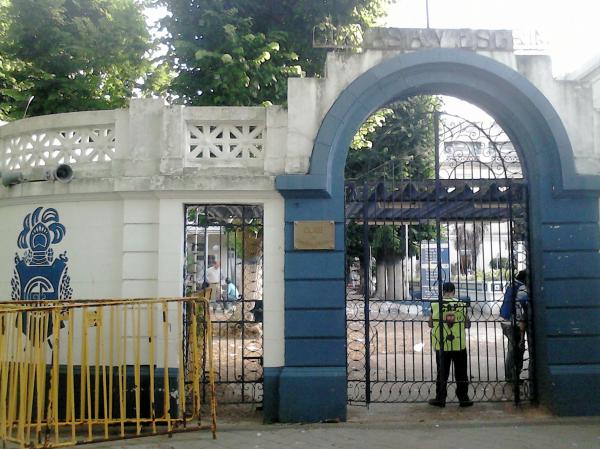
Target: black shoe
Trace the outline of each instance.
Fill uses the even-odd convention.
[[[464,400],[459,402],[459,407],[470,407],[474,405],[474,402],[471,400]]]
[[[430,399],[428,402],[428,404],[434,406],[443,408],[444,406],[445,408],[445,401],[443,401],[436,399]]]

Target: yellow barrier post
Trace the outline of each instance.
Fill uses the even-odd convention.
[[[110,356],[109,367],[109,389],[108,393],[109,397],[108,404],[108,422],[112,422],[113,416],[113,372],[114,360],[113,358],[115,349],[114,346],[115,336],[116,332],[115,327],[115,311],[116,307],[110,307],[110,313],[109,336],[109,352]]]
[[[99,343],[99,347],[98,349],[102,354],[102,378],[103,400],[103,415],[104,431],[105,439],[109,439],[109,422],[108,401],[107,382],[106,375],[107,377],[106,363],[107,365],[106,355],[106,351],[103,350],[104,344]],[[103,338],[105,338],[104,327],[104,308],[100,308],[100,314],[99,318],[101,324],[99,332]],[[112,340],[110,336],[108,337]]]
[[[150,380],[150,410],[149,410],[152,426],[152,433],[156,434],[157,430],[156,425],[155,396],[155,375],[154,371],[155,361],[155,344],[156,338],[154,334],[154,304],[150,304],[149,306],[149,358]]]
[[[7,345],[9,338],[9,316],[0,316],[0,397],[0,438],[5,439],[7,434],[6,431],[7,422],[6,417],[6,411],[7,400],[6,396],[7,392],[7,381],[10,364],[8,357]]]
[[[166,420],[168,432],[172,431],[170,418],[169,381],[168,352],[168,330],[169,325],[168,318],[168,303],[163,303],[162,311],[163,313],[163,389],[164,387],[163,396],[163,401],[164,419]]]
[[[140,342],[141,328],[140,305],[135,305],[135,312],[134,325],[136,330],[136,334],[134,338],[134,380],[135,384],[134,386],[135,400],[136,416],[135,420],[136,428],[136,435],[141,435],[141,430],[140,415],[141,397],[140,360]]]
[[[120,411],[120,422],[121,436],[124,437],[125,435],[126,407],[126,380],[127,372],[126,374],[127,367],[126,363],[127,357],[126,358],[127,350],[127,341],[126,337],[127,333],[127,310],[128,306],[125,305],[121,307],[122,309],[123,325],[122,330],[122,334],[119,334],[119,339],[122,359],[119,365],[119,389]],[[121,332],[121,327],[119,325],[120,330]]]
[[[184,349],[184,345],[178,345],[178,395],[179,399],[178,416],[183,419],[183,426],[186,427],[186,407],[185,382]],[[183,321],[181,318],[178,322],[178,335],[184,335]],[[182,304],[180,301],[177,305],[177,317],[183,317],[183,311]]]
[[[59,444],[59,418],[58,409],[59,407],[58,402],[59,384],[60,380],[59,375],[59,364],[60,342],[58,328],[59,330],[62,323],[58,309],[54,308],[53,311],[53,325],[58,327],[53,333],[52,364],[51,387],[51,396],[50,409],[48,415],[51,416],[54,432],[54,443]]]
[[[73,353],[74,341],[73,341],[75,330],[75,318],[74,320],[75,310],[70,309],[68,313],[68,327],[69,331],[68,335],[67,376],[67,422],[70,422],[71,426],[71,441],[76,442],[76,416],[74,374],[74,366]]]
[[[213,342],[212,323],[209,310],[208,302],[206,302],[204,307],[205,311],[206,335],[206,340],[207,344],[205,345],[206,349],[205,353],[208,354],[209,376],[210,405],[211,415],[211,430],[213,439],[216,439],[217,422],[216,419],[217,407],[215,385],[214,357],[213,348]]]
[[[99,420],[100,390],[100,357],[102,350],[101,340],[100,339],[102,327],[102,322],[100,318],[101,308],[96,308],[92,313],[92,317],[93,321],[89,325],[94,328],[95,337],[94,366],[94,415],[93,417],[94,421]]]

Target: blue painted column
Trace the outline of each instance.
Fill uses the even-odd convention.
[[[282,422],[311,422],[346,419],[347,388],[346,383],[346,351],[344,247],[344,206],[343,197],[333,198],[314,191],[307,183],[307,189],[299,191],[286,191],[286,179],[311,183],[311,176],[291,176],[278,178],[278,187],[286,199],[285,211],[285,364],[279,376],[278,420]],[[335,222],[335,250],[298,250],[294,248],[294,222],[324,220]]]

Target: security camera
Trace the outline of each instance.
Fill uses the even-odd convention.
[[[72,180],[73,176],[73,171],[70,165],[66,164],[61,164],[55,169],[46,171],[46,180],[51,181],[57,181],[63,183],[68,183]]]
[[[26,178],[21,171],[12,171],[2,174],[2,184],[6,187],[14,186],[14,185],[27,182],[57,181],[61,183],[69,183],[73,178],[73,171],[70,165],[64,164],[60,164],[57,168],[48,170],[46,170],[40,178],[39,175],[32,177],[29,176]]]

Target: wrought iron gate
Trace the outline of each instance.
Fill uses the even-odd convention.
[[[431,343],[431,331],[428,324],[433,304],[442,304],[441,285],[449,281],[455,285],[457,298],[467,305],[471,326],[466,332],[468,360],[469,396],[475,401],[524,401],[533,398],[532,335],[530,301],[525,304],[521,320],[526,321],[526,336],[518,347],[510,344],[502,330],[518,326],[515,310],[520,303],[513,298],[513,312],[509,320],[501,318],[500,311],[505,291],[514,283],[518,273],[527,269],[527,187],[517,152],[499,126],[494,123],[486,126],[455,116],[436,112],[430,115],[436,140],[429,151],[433,175],[430,180],[406,176],[414,159],[391,160],[346,183],[348,394],[350,403],[401,402],[419,402],[434,398],[436,389],[436,355]],[[457,400],[452,373],[448,385],[448,401]],[[519,353],[524,355],[522,369],[518,373]],[[508,381],[516,374],[521,376],[519,381]]]
[[[261,403],[263,392],[263,341],[262,337],[263,311],[263,207],[255,205],[188,205],[185,209],[185,245],[184,290],[187,295],[206,286],[212,288],[211,310],[217,398],[220,403]],[[208,382],[208,376],[206,371],[203,379]]]

